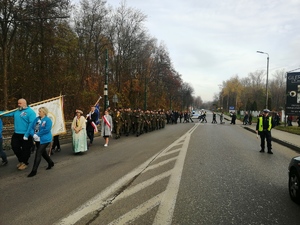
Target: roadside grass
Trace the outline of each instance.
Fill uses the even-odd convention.
[[[283,131],[294,134],[300,135],[300,127],[296,126],[289,126],[279,125],[281,126],[276,126],[275,129]]]

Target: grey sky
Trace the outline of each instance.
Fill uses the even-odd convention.
[[[190,83],[195,91],[195,96],[200,96],[205,101],[212,101],[214,93],[219,93],[219,84],[235,75],[241,78],[257,70],[266,70],[267,64],[267,55],[256,53],[257,50],[269,53],[270,59],[270,71],[269,76],[272,80],[272,74],[277,70],[283,69],[289,71],[300,67],[300,0],[126,0],[127,7],[138,9],[148,17],[145,26],[151,35],[164,43],[169,51],[175,70],[181,74],[184,81]],[[109,5],[116,7],[120,5],[121,0],[107,0]]]

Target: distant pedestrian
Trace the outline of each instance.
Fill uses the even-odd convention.
[[[213,123],[217,124],[216,118],[216,114],[217,113],[213,112],[213,116],[212,123]]]
[[[229,124],[235,124],[236,122],[236,114],[234,111],[231,116],[231,123]]]
[[[245,115],[243,121],[243,125],[247,125],[249,122],[249,117],[248,112],[245,112]]]
[[[179,118],[181,124],[182,122],[183,114],[182,110],[179,114]]]
[[[224,114],[225,113],[221,112],[220,117],[220,124],[223,124]]]
[[[190,122],[194,122],[192,118],[193,117],[193,113],[191,111],[188,116],[190,117],[188,118],[192,121]]]
[[[272,147],[271,140],[271,130],[274,126],[273,124],[273,120],[271,116],[269,116],[269,110],[264,108],[262,116],[259,116],[258,119],[256,127],[256,133],[260,135],[261,143],[261,148],[260,152],[264,152],[265,150],[265,139],[266,139],[268,151],[269,154],[273,154],[272,150],[271,152]]]
[[[300,115],[298,115],[297,119],[298,127],[300,127]]]
[[[287,120],[288,126],[293,126],[292,123],[292,116],[290,115],[288,115]]]
[[[275,116],[274,117],[274,122],[276,126],[279,126],[280,124],[280,116],[278,112],[277,112]]]
[[[203,114],[202,114],[200,119],[199,120],[202,124],[205,120],[205,123],[207,123],[206,116],[206,111],[204,111]]]
[[[250,111],[249,116],[249,125],[253,124],[252,123],[252,116]]]
[[[183,115],[184,119],[183,124],[184,122],[188,123],[189,122],[188,113],[186,110]]]

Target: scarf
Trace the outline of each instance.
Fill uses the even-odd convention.
[[[106,116],[103,116],[102,118],[106,125],[110,128],[111,128],[111,125],[107,119]]]

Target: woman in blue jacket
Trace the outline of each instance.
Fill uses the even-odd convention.
[[[45,169],[47,170],[51,169],[54,165],[54,163],[49,156],[46,151],[47,146],[52,142],[52,135],[51,131],[52,127],[52,123],[51,119],[47,116],[49,110],[45,107],[39,107],[38,112],[39,116],[35,119],[30,130],[30,134],[33,138],[36,143],[37,148],[35,156],[34,164],[31,172],[28,176],[28,177],[32,177],[36,175],[37,174],[37,170],[41,161],[41,157],[43,157],[48,163],[48,167]]]

